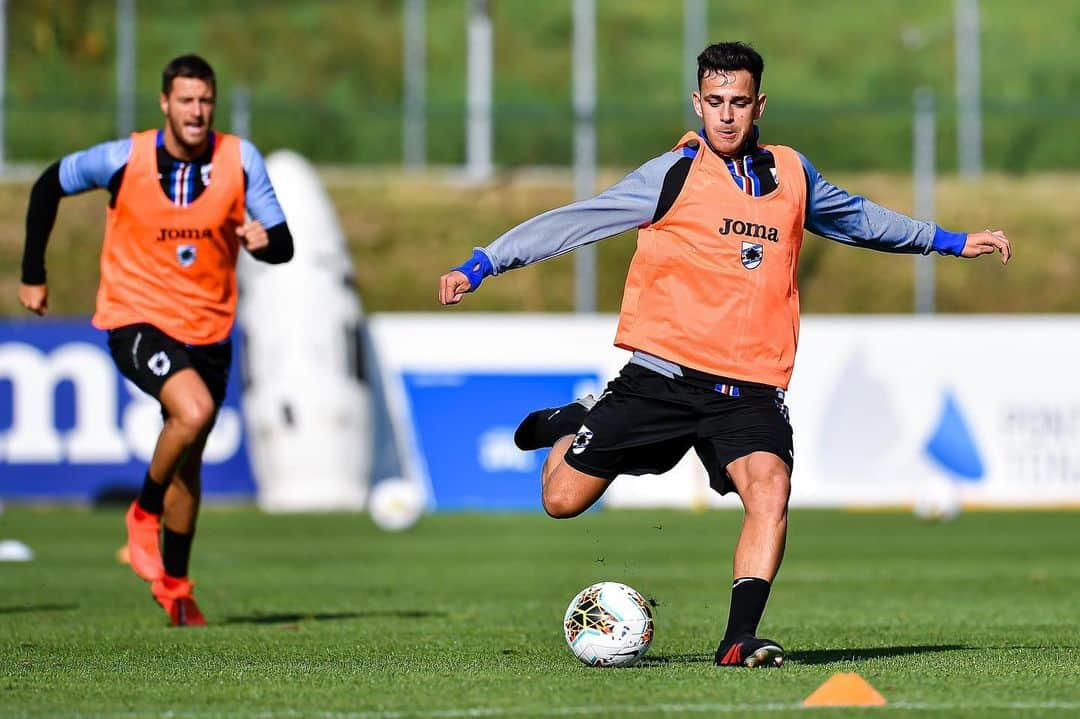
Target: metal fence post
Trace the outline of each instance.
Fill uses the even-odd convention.
[[[596,129],[595,120],[596,98],[595,57],[596,18],[595,0],[573,0],[573,60],[574,156],[574,177],[575,197],[580,200],[595,194],[596,174]],[[596,248],[594,244],[578,249],[575,253],[575,310],[580,313],[591,313],[597,310]]]
[[[136,123],[135,88],[136,83],[135,70],[136,55],[135,48],[135,0],[116,0],[116,29],[117,41],[116,64],[117,114],[117,133],[119,137],[124,137],[134,131]]]
[[[403,139],[403,157],[405,166],[414,169],[424,168],[426,161],[426,100],[425,96],[426,76],[426,0],[406,0],[404,7],[403,77],[404,96]]]
[[[976,178],[981,174],[983,165],[982,148],[980,46],[979,0],[956,0],[955,9],[956,90],[957,110],[957,134],[958,168],[960,174],[968,178]]]
[[[466,173],[469,179],[476,182],[489,181],[493,174],[492,142],[493,48],[493,33],[488,0],[469,0],[468,22],[467,79],[467,98]]]
[[[684,26],[683,30],[685,86],[684,91],[688,94],[692,91],[697,89],[697,57],[704,49],[708,43],[707,34],[707,7],[706,0],[684,0],[683,7],[683,16]],[[684,114],[687,128],[697,127],[699,121],[688,96],[683,99],[686,104]]]
[[[251,140],[251,94],[248,87],[239,85],[233,88],[232,103],[232,133],[241,138]]]
[[[0,0],[0,176],[6,171],[6,134],[5,130],[6,112],[6,65],[7,43],[7,0]]]
[[[915,109],[913,147],[913,185],[915,217],[932,221],[935,214],[936,157],[935,118],[935,106],[933,92],[929,87],[918,87],[914,94]],[[935,264],[933,255],[915,255],[915,313],[928,314],[935,312]]]

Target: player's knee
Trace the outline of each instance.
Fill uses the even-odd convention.
[[[542,496],[542,501],[545,512],[552,518],[560,519],[571,518],[580,514],[585,508],[577,497],[570,492],[545,489]]]
[[[177,412],[169,416],[178,431],[191,441],[193,441],[209,430],[213,422],[215,414],[214,402],[208,397],[192,397],[181,406]]]
[[[760,473],[753,477],[742,497],[746,512],[780,521],[786,517],[790,493],[790,478],[786,470],[782,468],[776,468]]]

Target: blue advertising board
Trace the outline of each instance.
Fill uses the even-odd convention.
[[[33,320],[22,322],[0,322],[0,499],[40,498],[91,501],[111,493],[136,492],[140,485],[162,424],[159,405],[118,374],[107,347],[105,333],[90,326],[88,320]],[[226,398],[204,454],[203,490],[210,497],[250,497],[255,491],[245,443],[236,367],[241,343],[236,343],[233,359],[233,372]]]
[[[118,374],[108,349],[105,334],[82,319],[0,321],[0,500],[93,501],[137,492],[162,425],[159,404]],[[513,445],[513,432],[523,416],[536,409],[562,405],[587,392],[598,393],[602,380],[596,371],[472,371],[460,373],[402,370],[400,376],[408,411],[400,419],[413,439],[412,467],[427,479],[436,510],[539,510],[539,473],[546,452],[521,452]],[[242,343],[236,341],[229,390],[204,454],[203,487],[207,499],[252,499],[256,489],[249,458],[240,403]],[[399,448],[380,446],[380,455]],[[381,412],[379,422],[391,421]]]
[[[562,405],[587,392],[598,394],[601,379],[596,372],[478,372],[456,373],[405,371],[401,375],[409,407],[418,463],[422,464],[433,492],[435,509],[442,510],[487,509],[508,510],[540,508],[539,474],[546,451],[520,452],[513,443],[513,432],[523,417],[535,409]]]

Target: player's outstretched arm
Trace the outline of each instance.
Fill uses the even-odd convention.
[[[932,222],[917,220],[877,204],[861,196],[851,194],[827,181],[805,157],[800,154],[807,180],[808,195],[807,202],[806,229],[815,234],[846,244],[889,252],[929,254],[933,251],[943,255],[972,258],[997,251],[1001,252],[1003,265],[1011,256],[1011,244],[1003,231],[987,229],[982,232],[970,233],[948,231]]]
[[[1006,264],[1011,256],[1011,243],[1003,231],[987,229],[981,232],[967,234],[965,243],[960,255],[965,258],[972,258],[997,251],[1001,253],[1001,264]]]
[[[440,277],[439,300],[442,305],[458,304],[466,293],[475,291],[486,277],[551,258],[625,231],[647,225],[653,221],[662,187],[668,172],[684,157],[681,152],[669,152],[647,162],[598,195],[547,211],[520,224],[503,234],[485,248],[475,248],[470,259]]]

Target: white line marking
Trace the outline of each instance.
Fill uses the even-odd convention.
[[[458,709],[420,711],[352,712],[324,712],[317,715],[323,719],[465,719],[472,717],[548,716],[552,717],[594,715],[601,706],[580,706],[578,707],[522,708],[486,708],[482,707]],[[817,707],[804,707],[800,704],[769,703],[765,704],[725,704],[703,703],[699,704],[670,704],[603,706],[603,712],[611,714],[711,713],[734,713],[804,709],[810,711]],[[908,711],[979,710],[1080,709],[1080,702],[1042,702],[962,703],[897,702],[874,708],[875,711],[891,710]],[[261,716],[270,719],[281,716],[275,713]]]
[[[296,717],[317,717],[321,719],[458,719],[527,716],[548,717],[583,716],[594,714],[599,710],[611,715],[624,714],[633,715],[671,713],[736,713],[766,711],[782,711],[828,709],[833,707],[804,707],[798,703],[731,704],[707,703],[667,704],[661,703],[648,705],[540,707],[480,707],[432,710],[335,711],[273,710],[248,714],[229,711],[230,715],[239,717],[246,716],[258,719],[290,719]],[[872,709],[876,712],[891,711],[1004,710],[1080,710],[1080,701],[939,703],[897,701]],[[148,716],[148,712],[123,712],[113,713],[69,714],[74,719],[97,719],[127,717],[139,718]],[[215,713],[212,708],[202,712],[170,710],[162,715],[171,719],[181,719]]]

